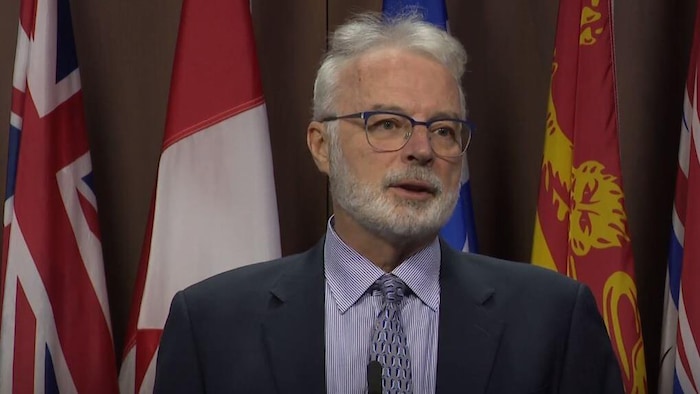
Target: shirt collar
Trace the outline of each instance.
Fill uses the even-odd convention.
[[[328,220],[324,249],[324,267],[326,279],[334,299],[341,314],[346,312],[350,307],[356,303],[372,284],[384,274],[382,270],[343,241],[333,229],[333,216]],[[402,280],[422,302],[436,312],[439,305],[439,276],[441,252],[437,236],[430,244],[398,265],[392,272]]]

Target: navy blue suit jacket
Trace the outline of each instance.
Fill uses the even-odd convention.
[[[583,285],[551,271],[528,265],[454,251],[443,243],[440,276],[441,295],[438,338],[437,393],[572,393],[623,393],[621,374],[604,326],[591,292]],[[307,252],[268,262],[243,267],[215,276],[175,294],[158,353],[155,393],[325,393],[325,367],[323,241]]]

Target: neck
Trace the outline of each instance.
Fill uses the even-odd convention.
[[[391,272],[402,262],[408,258],[429,245],[435,238],[436,234],[420,239],[392,239],[373,233],[355,221],[347,214],[336,209],[334,217],[334,231],[344,242],[385,272]]]

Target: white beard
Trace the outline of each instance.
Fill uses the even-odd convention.
[[[437,234],[442,226],[447,222],[453,211],[459,196],[459,186],[447,191],[438,177],[427,167],[414,165],[402,170],[390,170],[378,186],[361,182],[350,169],[342,153],[336,136],[331,136],[330,141],[329,173],[331,192],[336,202],[359,224],[370,232],[395,242],[403,242],[421,239]],[[424,201],[404,199],[390,196],[386,192],[390,186],[403,180],[417,180],[428,183],[435,191],[435,197]]]

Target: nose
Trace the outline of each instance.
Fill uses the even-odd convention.
[[[405,160],[423,165],[428,165],[434,160],[435,156],[431,146],[429,132],[426,126],[421,125],[417,125],[413,127],[412,133],[402,151]]]

